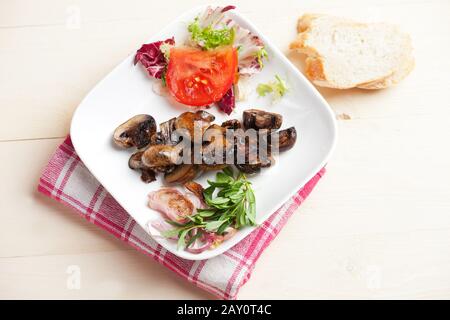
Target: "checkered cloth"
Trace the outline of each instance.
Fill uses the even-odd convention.
[[[40,179],[38,190],[42,193],[72,208],[87,220],[97,225],[138,250],[151,257],[188,281],[222,299],[235,299],[241,286],[247,282],[260,255],[280,231],[291,215],[300,205],[312,190],[324,173],[325,169],[320,170],[310,181],[258,228],[232,248],[220,255],[207,260],[195,261],[181,259],[166,250],[152,239],[114,199],[96,179],[89,172],[75,152],[69,136],[66,138],[51,158]]]

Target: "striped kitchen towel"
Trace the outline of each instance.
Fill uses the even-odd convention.
[[[311,180],[259,227],[248,236],[232,248],[220,255],[210,259],[198,261],[184,260],[167,251],[153,240],[114,199],[90,173],[77,155],[68,136],[65,141],[60,145],[45,168],[39,182],[38,191],[74,209],[83,217],[162,264],[188,281],[222,299],[235,299],[239,290],[249,279],[256,262],[263,251],[277,235],[293,212],[297,209],[312,190],[324,173],[325,169],[320,170]]]

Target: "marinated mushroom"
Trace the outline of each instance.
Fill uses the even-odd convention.
[[[297,133],[295,127],[291,127],[286,129],[278,131],[277,134],[279,138],[279,146],[278,144],[279,151],[284,151],[288,150],[293,147],[296,142],[297,138]]]
[[[184,187],[195,195],[201,200],[204,200],[204,196],[203,192],[204,190],[203,186],[196,182],[192,181],[189,181],[184,183]]]
[[[213,124],[204,131],[203,137],[202,158],[204,163],[212,165],[217,164],[223,164],[226,160],[226,155],[234,148],[234,143],[230,138],[230,142],[227,138],[226,133],[227,128]]]
[[[172,172],[168,173],[165,174],[164,178],[166,183],[178,183],[182,184],[188,181],[194,180],[200,172],[198,165],[190,164],[183,164],[176,167],[175,168]]]
[[[257,162],[259,151],[259,145],[258,141],[259,139],[258,135],[254,134],[254,132],[244,132],[242,131],[235,135],[234,146],[234,164],[253,164]]]
[[[215,117],[211,114],[205,111],[199,111],[195,112],[185,112],[183,113],[175,119],[175,129],[185,129],[189,133],[189,137],[193,142],[194,136],[195,127],[196,123],[201,132],[199,133],[203,134],[204,130],[209,127],[210,123],[214,121]],[[201,136],[197,138],[201,139]]]
[[[149,183],[157,180],[156,179],[155,171],[154,171],[150,169],[141,169],[141,180],[146,183]]]
[[[200,169],[205,172],[212,171],[218,171],[223,169],[230,165],[226,164],[199,164]]]
[[[240,171],[247,174],[252,174],[260,172],[261,168],[262,167],[260,163],[256,163],[258,164],[235,164],[236,168]]]
[[[149,183],[156,180],[155,171],[150,168],[146,167],[142,162],[142,156],[144,152],[140,151],[135,153],[130,157],[128,164],[131,169],[138,170],[141,172],[141,180],[145,182],[145,183]]]
[[[169,120],[162,123],[160,123],[160,132],[157,133],[155,137],[155,143],[153,144],[159,144],[172,145],[177,144],[178,140],[173,137],[172,138],[172,134],[175,130],[175,124],[176,118],[173,118]]]
[[[235,163],[236,168],[240,171],[249,174],[253,174],[259,172],[261,168],[263,168],[270,167],[274,162],[274,161],[273,157],[269,154],[264,156],[258,155],[257,155],[256,159],[254,159],[250,160],[247,154],[244,162],[246,163]]]
[[[128,164],[130,168],[135,170],[143,168],[144,166],[142,162],[142,156],[144,152],[145,151],[139,151],[133,154],[132,154],[129,160]]]
[[[238,136],[235,147],[236,152],[235,157],[235,165],[237,169],[244,173],[251,174],[259,172],[261,168],[269,167],[273,164],[274,160],[271,154],[270,146],[268,142],[270,139],[270,131],[266,129],[261,129],[258,135],[248,135]],[[261,149],[265,147],[265,150]],[[264,140],[263,144],[262,138]]]
[[[257,130],[262,129],[279,129],[282,124],[282,117],[280,114],[268,112],[262,110],[254,109],[248,109],[243,112],[243,124],[245,129],[253,129]]]
[[[176,167],[176,165],[169,165],[167,166],[158,166],[151,168],[156,172],[165,173],[169,173],[173,171]]]
[[[222,123],[221,126],[227,129],[237,130],[242,128],[241,122],[239,120],[235,119],[231,119]]]
[[[177,164],[179,160],[180,155],[180,151],[178,147],[170,145],[152,145],[146,149],[142,155],[142,162],[145,166],[150,168],[171,166]]]
[[[150,143],[152,137],[156,132],[156,123],[153,117],[149,115],[144,114],[140,114],[135,116],[118,126],[114,132],[113,138],[116,145],[125,148],[136,147],[140,149],[146,146]]]
[[[129,167],[136,170],[139,169],[150,169],[150,167],[145,166],[142,161],[142,156],[144,153],[144,151],[138,151],[131,156],[129,160]],[[157,166],[151,167],[151,170],[157,172],[163,172],[161,173],[171,172],[175,167],[175,165],[168,165],[164,166]]]
[[[165,183],[186,183],[186,188],[195,188],[193,180],[202,172],[220,170],[231,164],[227,161],[232,160],[237,169],[248,174],[259,172],[262,168],[271,166],[274,161],[272,154],[276,142],[280,151],[289,150],[296,142],[297,134],[294,127],[278,131],[282,123],[282,116],[278,114],[256,109],[250,109],[243,112],[243,123],[236,119],[231,119],[223,122],[220,126],[212,123],[216,117],[205,111],[185,112],[178,116],[160,124],[160,131],[156,132],[156,123],[152,116],[143,114],[135,116],[119,126],[114,133],[114,142],[121,147],[129,148],[134,146],[140,149],[131,156],[128,163],[130,168],[141,172],[141,179],[146,182],[154,181],[157,172],[164,173]],[[197,123],[202,133],[200,142],[194,141],[194,145],[187,145],[195,150],[201,147],[201,164],[192,160],[197,160],[194,153],[184,155],[186,145],[182,142],[187,132],[180,134],[184,136],[175,136],[174,132],[179,129],[184,129],[193,137],[196,127]],[[180,164],[184,156],[190,156],[193,164]],[[228,129],[234,130],[232,135],[228,136]]]

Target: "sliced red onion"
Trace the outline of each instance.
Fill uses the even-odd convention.
[[[188,198],[178,190],[174,188],[170,188],[166,187],[149,193],[148,196],[149,199],[148,204],[150,208],[158,211],[162,213],[169,219],[175,222],[180,223],[184,223],[189,220],[185,216],[192,215],[195,211],[195,207],[189,198]],[[175,202],[178,204],[175,206],[170,204]]]
[[[233,237],[237,232],[237,230],[235,228],[231,227],[227,227],[224,232],[223,239],[224,241],[229,239]]]
[[[211,246],[213,242],[212,238],[208,238],[203,237],[196,239],[190,246],[185,249],[185,250],[191,253],[198,254],[207,250],[210,249]]]
[[[154,220],[150,222],[150,225],[155,229],[161,233],[172,230],[175,227],[171,225],[163,220],[157,219],[159,220]],[[178,237],[174,236],[167,239],[177,240],[177,238]],[[158,236],[163,237],[161,234],[157,235],[152,234],[152,236]]]
[[[187,192],[185,195],[194,205],[196,209],[203,209],[207,208],[207,206],[205,202],[197,197],[196,195],[190,192]]]

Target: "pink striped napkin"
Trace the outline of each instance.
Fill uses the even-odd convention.
[[[309,194],[325,172],[324,167],[300,190],[265,222],[247,237],[231,249],[220,255],[211,259],[199,261],[184,260],[167,251],[153,240],[112,197],[88,171],[75,152],[69,136],[67,137],[51,158],[40,179],[38,190],[42,193],[72,208],[82,216],[160,263],[190,282],[222,299],[235,299],[239,290],[249,279],[256,262],[260,255],[280,231],[291,215],[300,205]]]

